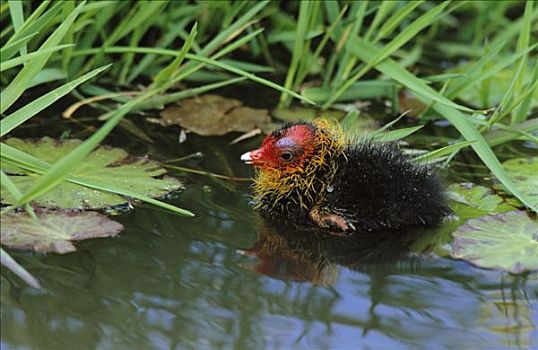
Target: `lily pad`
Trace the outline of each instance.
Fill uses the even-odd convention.
[[[505,203],[505,200],[500,196],[494,193],[493,190],[487,187],[470,183],[460,183],[450,185],[447,190],[447,196],[454,202],[451,206],[457,215],[464,218],[469,218],[481,216],[487,213],[498,213],[516,209],[515,208]]]
[[[133,157],[121,149],[102,146],[93,151],[81,164],[72,171],[73,175],[104,184],[112,188],[121,188],[143,194],[150,197],[161,197],[172,191],[183,188],[179,180],[169,177],[160,178],[154,178],[167,172],[156,162],[145,157],[141,158]],[[125,198],[116,194],[93,189],[66,181],[49,192],[35,200],[35,204],[43,207],[60,208],[95,209],[124,204],[129,201]],[[83,141],[77,140],[70,140],[60,141],[46,137],[36,141],[23,140],[14,138],[8,139],[5,143],[51,164],[55,162],[78,146]],[[2,161],[2,170],[7,173],[21,192],[27,192],[34,184],[38,175],[7,165]],[[2,188],[1,195],[3,204],[13,204],[14,200],[9,192]]]
[[[526,271],[538,270],[538,220],[532,220],[524,211],[511,211],[502,214],[488,215],[469,220],[453,233],[455,240],[452,246],[452,257],[466,260],[480,267],[504,270],[514,273],[519,273]]]
[[[431,251],[440,256],[446,256],[450,255],[450,244],[453,240],[452,233],[465,222],[465,220],[482,216],[492,213],[500,213],[515,210],[516,208],[508,204],[504,198],[494,193],[493,190],[487,187],[470,183],[457,183],[449,186],[447,190],[447,196],[449,200],[449,204],[455,215],[450,218],[439,227],[431,229],[422,230],[417,238],[411,245],[410,249],[415,252],[427,252]]]
[[[232,132],[248,132],[256,128],[260,128],[265,124],[270,122],[270,117],[268,111],[263,109],[257,109],[243,106],[239,100],[231,99],[216,95],[208,94],[197,97],[182,100],[175,105],[170,106],[161,112],[161,118],[156,120],[152,120],[164,126],[179,125],[184,128],[197,134],[205,136],[218,135],[222,135]]]
[[[517,189],[521,192],[536,206],[538,206],[538,157],[528,157],[526,158],[517,158],[509,160],[503,163],[505,170],[510,174]]]
[[[25,213],[2,215],[0,234],[2,244],[13,248],[34,250],[40,252],[54,252],[62,254],[77,250],[72,241],[78,241],[87,239],[116,236],[123,229],[123,225],[108,218],[104,215],[96,212],[56,211],[37,213],[39,220],[35,220]]]

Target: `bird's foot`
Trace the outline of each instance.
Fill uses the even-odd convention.
[[[310,219],[317,225],[322,228],[327,228],[331,229],[329,232],[330,234],[338,236],[345,236],[351,231],[355,231],[355,226],[343,217],[337,214],[323,211],[320,208],[316,207],[309,212]],[[336,231],[332,229],[338,229]]]

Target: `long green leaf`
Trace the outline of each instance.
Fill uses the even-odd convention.
[[[383,61],[378,63],[375,68],[422,96],[452,108],[469,112],[475,112],[471,109],[457,104],[441,95],[430,87],[427,84],[424,80],[418,78],[403,68],[393,60],[388,58]],[[377,46],[360,39],[355,39],[355,45],[352,46],[353,53],[358,57],[367,63],[371,63],[375,58],[380,56],[380,50]]]
[[[298,17],[294,43],[291,61],[287,74],[284,85],[285,90],[290,91],[293,89],[293,81],[300,62],[304,54],[303,49],[306,39],[306,34],[308,30],[309,19],[311,16],[310,12],[312,8],[313,2],[307,1],[301,1],[299,7],[299,15]],[[284,105],[287,101],[288,97],[288,93],[283,91],[280,97],[280,106]]]
[[[22,193],[20,191],[9,177],[3,172],[5,171],[0,170],[0,182],[1,186],[5,188],[12,196],[14,198],[17,200],[22,197]],[[25,205],[25,209],[32,218],[37,219],[37,217],[33,209],[29,204]],[[2,214],[5,212],[3,209]]]
[[[36,35],[39,33],[35,32],[10,43],[0,48],[0,61],[2,62],[6,61],[10,58],[19,50],[23,47],[24,47],[27,42]]]
[[[234,78],[220,82],[204,85],[199,87],[193,88],[183,91],[176,92],[168,94],[165,94],[153,97],[145,101],[140,103],[134,107],[133,106],[133,110],[140,110],[154,108],[160,108],[165,105],[171,103],[190,97],[199,95],[205,92],[220,88],[229,85],[245,80],[247,78],[241,77],[237,77],[239,78]]]
[[[0,137],[2,137],[46,108],[56,101],[70,92],[79,85],[95,76],[110,67],[112,65],[108,65],[96,69],[76,79],[57,88],[42,96],[2,119],[0,122]]]
[[[6,70],[27,62],[33,59],[42,55],[49,54],[61,50],[65,48],[75,46],[72,44],[65,44],[54,47],[48,48],[22,55],[4,62],[0,63],[0,73]]]
[[[0,170],[0,177],[1,183],[0,181],[1,186],[5,188],[13,197],[13,198],[18,199],[22,197],[22,193],[20,191],[9,177],[3,172],[5,171]]]
[[[401,9],[397,11],[387,20],[383,24],[377,33],[374,42],[377,42],[382,39],[390,35],[394,30],[403,20],[407,19],[409,14],[417,7],[421,5],[425,1],[420,0],[418,1],[413,1],[409,2]]]
[[[50,53],[35,58],[29,62],[24,67],[4,90],[0,93],[0,113],[5,112],[18,98],[25,90],[37,74],[45,65],[52,53]],[[78,15],[85,3],[83,1],[49,37],[41,46],[39,50],[47,49],[58,45]]]
[[[419,125],[417,126],[399,129],[373,135],[373,140],[379,142],[391,142],[399,140],[404,138],[414,133],[424,127],[424,125]]]
[[[457,143],[440,148],[419,156],[412,159],[417,162],[422,162],[431,161],[460,150],[473,144],[476,141],[463,141]]]
[[[246,77],[248,79],[282,92],[286,92],[294,97],[310,104],[315,104],[314,102],[306,98],[305,97],[268,80],[257,76],[234,67],[212,59],[197,55],[191,54],[187,54],[186,57],[194,61],[197,61],[229,71],[238,75]]]
[[[237,33],[249,23],[257,14],[269,4],[269,1],[261,1],[253,7],[242,16],[234,21],[227,29],[221,32],[216,36],[207,44],[206,44],[202,50],[199,54],[202,55],[209,55],[225,42],[230,39],[230,37]]]
[[[18,0],[9,0],[8,3],[12,22],[15,33],[19,31],[22,26],[24,22],[24,17],[22,5],[22,1]],[[26,55],[27,51],[26,45],[23,45],[20,50],[21,55]]]
[[[166,67],[159,72],[155,77],[154,82],[157,86],[161,86],[165,83],[173,79],[182,63],[186,55],[190,49],[195,38],[197,34],[197,24],[195,23],[192,28],[190,33],[181,49],[178,54],[176,58]]]

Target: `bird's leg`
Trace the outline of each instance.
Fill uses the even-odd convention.
[[[341,232],[330,232],[331,234],[340,235],[344,235],[343,232],[349,231],[354,229],[353,225],[348,222],[345,218],[337,214],[331,212],[325,211],[321,207],[316,206],[310,210],[309,215],[312,221],[322,228],[329,228],[334,227],[338,228]]]

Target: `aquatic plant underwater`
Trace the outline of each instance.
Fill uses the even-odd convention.
[[[124,227],[113,219],[139,205],[151,205],[188,218],[198,214],[186,205],[180,208],[169,200],[187,185],[181,181],[186,173],[235,181],[242,176],[232,172],[225,175],[176,164],[198,156],[185,152],[185,158],[172,162],[153,153],[149,158],[136,150],[131,154],[121,148],[106,146],[119,132],[150,146],[157,141],[146,125],[178,134],[174,148],[182,149],[192,133],[209,137],[232,133],[234,146],[246,151],[261,142],[260,134],[268,134],[285,123],[325,118],[336,123],[349,134],[369,135],[373,142],[397,142],[410,162],[426,164],[449,178],[446,194],[455,216],[440,227],[417,236],[406,248],[415,253],[428,253],[470,261],[478,266],[519,274],[538,271],[538,192],[538,138],[538,82],[537,37],[538,9],[534,2],[334,1],[196,1],[3,1],[0,5],[1,100],[0,105],[2,229],[2,264],[36,289],[41,283],[7,254],[18,249],[69,254],[77,249],[72,241],[117,235]],[[259,244],[290,242],[289,237],[267,239]],[[50,114],[60,106],[63,116]],[[2,280],[11,273],[2,269]],[[276,255],[260,248],[267,257]]]

